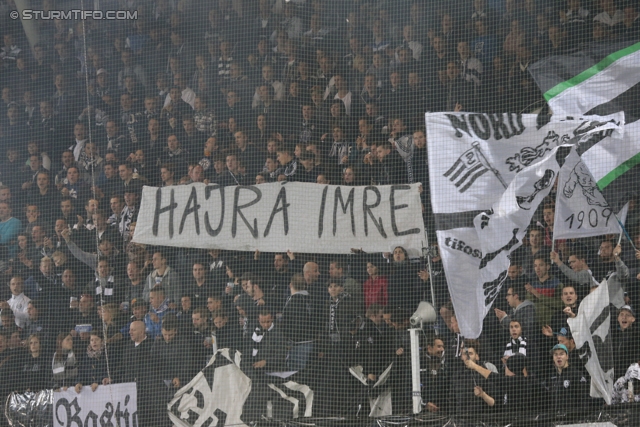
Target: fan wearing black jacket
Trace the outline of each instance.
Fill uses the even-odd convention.
[[[162,402],[153,392],[158,390],[153,378],[156,378],[155,367],[150,361],[152,357],[152,351],[154,343],[151,339],[147,338],[145,325],[143,321],[136,320],[131,323],[129,333],[132,341],[126,349],[123,357],[122,370],[118,376],[118,382],[136,382],[137,386],[137,394],[140,407],[138,411],[138,425],[143,426],[148,426],[157,425],[154,419],[157,415],[162,412]]]
[[[543,383],[543,385],[546,389],[549,401],[547,407],[552,409],[554,413],[575,411],[583,408],[585,403],[588,399],[589,389],[590,382],[581,370],[570,364],[569,350],[564,344],[556,344],[549,353],[553,356],[554,369]]]
[[[291,295],[285,304],[281,321],[281,328],[284,338],[290,345],[287,368],[290,370],[301,370],[305,368],[314,346],[315,330],[314,326],[315,322],[314,316],[312,299],[307,290],[307,284],[303,276],[299,274],[296,274],[292,277],[290,285]]]

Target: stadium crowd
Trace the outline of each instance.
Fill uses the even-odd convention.
[[[426,411],[477,414],[519,410],[524,406],[539,411],[560,412],[603,403],[588,396],[589,377],[566,322],[596,282],[613,277],[623,285],[627,305],[612,315],[615,378],[624,377],[629,367],[640,360],[640,338],[635,318],[639,295],[640,259],[628,243],[611,236],[553,242],[554,196],[544,202],[529,229],[526,243],[512,258],[509,274],[477,341],[460,336],[437,244],[430,245],[429,260],[412,260],[401,246],[388,253],[333,256],[282,252],[269,254],[145,246],[131,242],[137,221],[142,185],[173,186],[202,182],[231,186],[283,181],[349,185],[421,183],[424,220],[432,243],[435,235],[430,203],[424,113],[428,111],[522,112],[543,106],[543,99],[527,68],[538,59],[594,41],[637,40],[640,35],[637,3],[612,0],[458,0],[446,2],[393,0],[119,1],[99,1],[101,8],[138,10],[137,21],[41,20],[35,23],[41,41],[30,48],[19,21],[8,18],[15,5],[10,0],[2,2],[0,64],[0,302],[0,396],[27,389],[96,387],[114,382],[138,381],[140,426],[166,425],[166,402],[206,364],[216,349],[228,347],[243,352],[243,369],[256,386],[267,384],[266,371],[301,371],[316,393],[314,415],[353,415],[371,387],[394,361],[390,376],[394,414],[411,412],[411,369],[409,353],[409,318],[421,300],[431,301],[432,287],[439,316],[434,329],[422,333],[422,395]],[[245,407],[246,419],[257,420],[266,409],[261,396],[254,396]],[[73,1],[42,1],[42,9],[80,7]],[[618,402],[630,400],[626,379],[618,385]],[[627,222],[631,231],[640,224],[633,204]],[[361,365],[365,388],[348,371]],[[639,248],[640,230],[631,235]]]

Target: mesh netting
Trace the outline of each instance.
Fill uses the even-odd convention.
[[[0,425],[23,426],[77,425],[162,426],[300,425],[311,419],[318,425],[518,425],[602,421],[631,426],[638,422],[640,336],[635,323],[640,275],[640,219],[636,204],[639,154],[640,11],[635,0],[457,0],[453,1],[359,0],[63,0],[8,0],[0,3],[0,89],[0,401],[5,404]]]

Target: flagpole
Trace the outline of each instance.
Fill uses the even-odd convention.
[[[434,308],[436,304],[435,292],[433,284],[433,277],[431,257],[429,241],[427,234],[427,230],[425,229],[426,250],[427,248],[426,254],[423,254],[423,256],[426,255],[428,274],[429,274],[429,281],[431,297],[431,302]]]
[[[556,191],[556,195],[554,202],[554,227],[557,222],[557,218],[558,213],[557,215],[558,210],[557,209],[559,196],[560,192]],[[550,230],[550,237],[552,241],[552,243],[551,252],[555,252],[555,240],[553,237],[553,230]],[[559,183],[559,173],[556,179],[556,183]]]
[[[625,235],[634,251],[638,251],[637,250],[630,236],[627,231],[622,222],[614,212],[614,215],[620,226],[622,231],[621,235],[621,237],[623,232]]]

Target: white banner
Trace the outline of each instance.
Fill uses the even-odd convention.
[[[610,309],[609,287],[607,281],[603,280],[599,286],[581,301],[576,318],[567,318],[578,353],[582,359],[587,358],[585,366],[591,377],[591,385],[590,396],[598,398],[603,398],[609,406],[612,402],[614,379],[614,367],[612,345],[612,339],[610,335],[611,316]]]
[[[242,186],[224,187],[217,185],[194,184],[159,188],[144,186],[139,217],[146,221],[138,221],[133,239],[136,243],[168,246],[249,251],[283,251],[323,253],[350,253],[350,248],[360,248],[368,252],[392,251],[395,246],[403,246],[411,255],[418,256],[425,245],[424,228],[418,184],[385,186],[335,186],[293,182],[263,184],[256,186]]]
[[[53,420],[55,427],[110,425],[138,426],[136,383],[125,383],[105,386],[99,386],[94,393],[89,386],[85,386],[78,395],[72,387],[64,391],[54,392]]]
[[[554,239],[562,239],[586,237],[620,233],[621,229],[613,212],[609,205],[598,188],[594,178],[575,150],[571,151],[560,171],[560,177],[558,182],[556,204],[554,230]],[[626,206],[618,215],[619,219],[624,222],[627,210]]]

